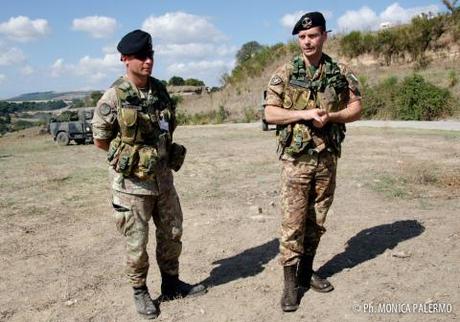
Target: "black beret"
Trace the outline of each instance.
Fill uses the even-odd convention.
[[[323,27],[323,30],[326,30],[326,22],[324,16],[319,12],[311,12],[304,14],[298,21],[295,25],[292,32],[292,36],[297,34],[301,31],[303,30],[307,30],[314,27]]]
[[[123,55],[129,55],[139,53],[152,51],[152,40],[150,34],[141,30],[134,30],[123,37],[118,44],[117,48],[119,52]]]

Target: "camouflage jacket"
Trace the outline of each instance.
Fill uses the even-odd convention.
[[[345,108],[349,103],[360,98],[359,82],[351,70],[345,64],[338,64],[324,53],[319,65],[315,72],[311,72],[310,68],[306,67],[300,54],[291,61],[278,68],[270,79],[267,90],[265,105],[271,105],[288,109],[305,109],[320,108],[332,113]],[[340,157],[340,146],[344,138],[345,128],[344,124],[328,123],[326,127],[319,129],[315,127],[309,122],[299,122],[291,124],[278,126],[279,151],[281,159],[295,160],[300,158],[309,150],[321,151],[327,148],[335,151]],[[351,100],[350,93],[354,94]]]
[[[115,82],[113,86],[107,90],[98,102],[95,111],[92,121],[93,135],[94,139],[112,141],[116,138],[121,136],[119,111],[121,105],[125,104],[125,99],[120,99],[119,87],[115,86],[122,81],[128,82],[142,100],[150,101],[154,101],[158,104],[164,105],[161,109],[169,112],[172,119],[175,119],[174,110],[174,105],[165,88],[158,80],[151,78],[149,91],[144,91],[138,90],[125,76]],[[113,189],[119,191],[132,194],[145,195],[158,195],[163,189],[167,189],[173,185],[173,179],[172,174],[169,168],[162,164],[158,164],[155,177],[145,180],[141,180],[133,176],[127,177],[118,172],[111,166],[109,168],[109,175],[111,179]],[[175,128],[175,122],[170,122],[168,125],[171,136]],[[149,137],[139,138],[144,141],[150,139]],[[144,119],[152,117],[147,113]],[[136,136],[136,140],[140,139]]]

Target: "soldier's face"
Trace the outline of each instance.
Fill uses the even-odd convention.
[[[323,32],[321,27],[314,27],[309,29],[300,31],[298,35],[298,39],[299,45],[303,53],[307,57],[315,57],[321,55],[322,51],[323,45],[327,38],[327,34],[324,30]]]
[[[139,76],[150,76],[152,72],[154,61],[153,56],[153,52],[152,55],[128,55],[124,56],[122,60],[123,60],[129,72],[130,72]]]

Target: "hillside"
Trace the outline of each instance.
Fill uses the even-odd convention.
[[[458,61],[460,54],[459,32],[460,20],[460,15],[457,11],[456,16],[452,15],[448,19],[443,16],[430,19],[422,17],[415,19],[413,24],[395,27],[390,31],[383,31],[358,35],[365,40],[373,37],[373,47],[367,49],[363,46],[360,54],[354,57],[346,50],[343,39],[351,35],[339,35],[329,38],[324,51],[337,60],[350,66],[355,73],[369,86],[375,86],[392,76],[401,81],[406,77],[415,73],[419,74],[428,82],[442,88],[448,89],[453,97],[454,112],[449,118],[460,119],[460,109],[457,103],[460,97],[460,65]],[[179,111],[189,116],[198,113],[215,113],[219,111],[225,111],[228,121],[241,121],[248,120],[256,115],[262,101],[262,94],[272,74],[278,66],[292,59],[300,51],[294,39],[286,44],[279,44],[266,48],[235,68],[230,74],[223,77],[225,83],[222,91],[191,98],[184,98],[179,106]],[[441,24],[444,29],[435,35],[429,35],[431,42],[420,43],[419,36],[409,39],[405,44],[404,37],[410,32],[424,35],[423,31],[437,28],[436,23]],[[393,33],[400,49],[388,48],[386,41]],[[417,19],[430,22],[428,27],[421,27],[417,25]],[[411,47],[418,46],[426,49],[421,53]],[[394,53],[388,58],[390,49]]]
[[[82,99],[90,95],[94,91],[77,91],[61,92],[47,91],[45,92],[38,92],[28,93],[22,94],[8,99],[5,101],[10,101],[14,102],[19,101],[38,101],[61,100],[65,100]]]

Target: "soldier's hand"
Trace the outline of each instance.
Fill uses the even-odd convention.
[[[313,119],[313,125],[318,128],[321,128],[325,126],[329,120],[329,115],[326,111],[322,110],[319,110],[323,112],[321,116],[319,121],[315,119]]]
[[[301,111],[305,114],[303,115],[304,120],[313,120],[313,124],[321,124],[321,126],[314,125],[317,127],[322,127],[323,125],[323,117],[326,113],[326,111],[319,109],[312,109],[310,110],[305,110]]]

